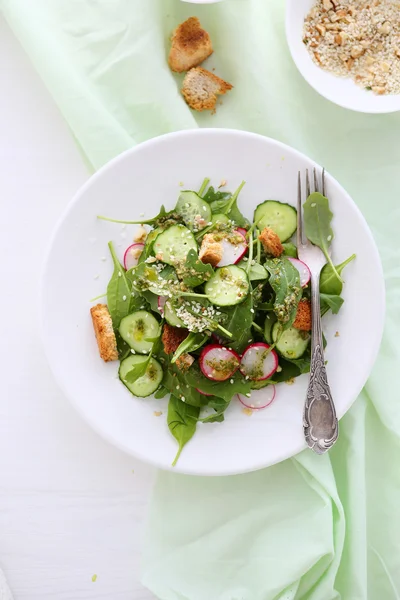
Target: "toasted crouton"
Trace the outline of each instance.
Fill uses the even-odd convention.
[[[294,328],[304,331],[311,331],[312,327],[311,302],[307,299],[302,299],[299,303],[297,311],[295,320],[293,324]]]
[[[176,364],[178,368],[182,371],[186,371],[190,368],[194,361],[194,359],[190,354],[186,353],[184,353],[176,360]]]
[[[200,67],[197,67],[190,70],[186,75],[183,82],[182,93],[188,105],[193,109],[198,111],[209,110],[215,110],[216,107],[217,95],[222,95],[231,90],[233,86],[210,72]]]
[[[271,229],[266,226],[262,231],[258,238],[261,242],[266,253],[266,254],[271,255],[274,257],[280,257],[284,250],[284,249],[278,235]]]
[[[171,326],[165,323],[163,327],[162,337],[162,341],[164,348],[165,354],[172,354],[176,351],[180,344],[188,335],[188,331],[185,329]]]
[[[91,315],[96,338],[101,358],[106,362],[118,360],[118,354],[116,338],[113,328],[112,321],[107,305],[103,304],[98,304],[90,309]]]
[[[200,20],[196,17],[191,17],[177,27],[172,36],[172,44],[168,60],[171,70],[177,72],[184,72],[198,65],[211,55],[213,50],[209,34],[201,28]]]
[[[223,247],[221,243],[216,241],[215,240],[212,234],[206,234],[203,238],[199,254],[199,258],[202,262],[206,264],[210,264],[215,268],[222,258],[223,254]]]

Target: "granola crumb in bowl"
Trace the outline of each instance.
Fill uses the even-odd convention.
[[[287,0],[286,31],[290,51],[298,69],[311,86],[323,96],[337,104],[356,111],[370,113],[386,113],[400,110],[400,0]]]

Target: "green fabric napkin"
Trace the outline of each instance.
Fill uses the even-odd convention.
[[[368,221],[381,252],[387,288],[387,314],[384,338],[379,358],[364,392],[341,422],[340,440],[329,455],[319,457],[307,450],[282,464],[251,474],[226,478],[195,478],[160,472],[152,501],[143,561],[143,582],[162,600],[359,600],[391,600],[400,598],[400,396],[396,374],[400,364],[400,322],[397,314],[400,303],[399,187],[400,181],[400,115],[363,115],[346,111],[321,98],[306,84],[292,63],[285,40],[283,3],[279,0],[230,0],[206,7],[170,0],[2,0],[3,12],[50,90],[88,162],[96,169],[114,156],[141,141],[166,132],[201,126],[234,127],[262,133],[290,144],[324,165],[348,189]],[[179,22],[196,14],[211,35],[216,53],[204,65],[234,85],[215,115],[191,113],[178,91],[182,77],[171,73],[166,62],[169,33]]]

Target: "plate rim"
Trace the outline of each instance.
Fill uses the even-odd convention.
[[[304,441],[295,450],[283,451],[275,458],[266,462],[255,464],[246,469],[237,470],[233,469],[209,472],[195,468],[166,465],[155,459],[146,457],[141,451],[133,451],[113,436],[99,427],[81,407],[79,402],[67,390],[63,382],[58,376],[57,362],[52,360],[53,354],[46,341],[44,300],[46,276],[53,245],[56,240],[59,231],[68,215],[95,180],[99,178],[116,164],[130,155],[169,139],[174,139],[189,136],[202,136],[225,135],[242,136],[277,145],[282,151],[290,151],[302,159],[308,161],[311,167],[323,168],[312,159],[292,146],[270,137],[248,131],[230,128],[201,128],[197,129],[187,129],[160,135],[145,141],[124,151],[109,161],[93,174],[89,178],[77,191],[67,204],[59,217],[47,243],[42,264],[38,297],[39,307],[40,337],[46,358],[53,376],[59,388],[83,420],[103,439],[126,454],[154,467],[179,474],[199,476],[226,476],[237,475],[256,471],[277,464],[295,456],[308,447]],[[384,275],[381,258],[376,243],[369,226],[361,211],[350,195],[333,176],[326,172],[327,177],[333,179],[341,192],[353,206],[369,239],[371,249],[375,256],[382,284],[379,288],[378,300],[382,307],[376,329],[376,338],[373,345],[374,350],[371,356],[360,393],[366,384],[377,359],[383,335],[386,309]],[[340,417],[340,419],[346,414],[357,399],[358,395],[352,401]]]

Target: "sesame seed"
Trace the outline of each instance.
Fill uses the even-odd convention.
[[[122,274],[119,270],[118,275],[118,277],[122,277]]]
[[[122,299],[124,300],[122,301],[126,301],[127,297],[126,295],[123,295]]]

